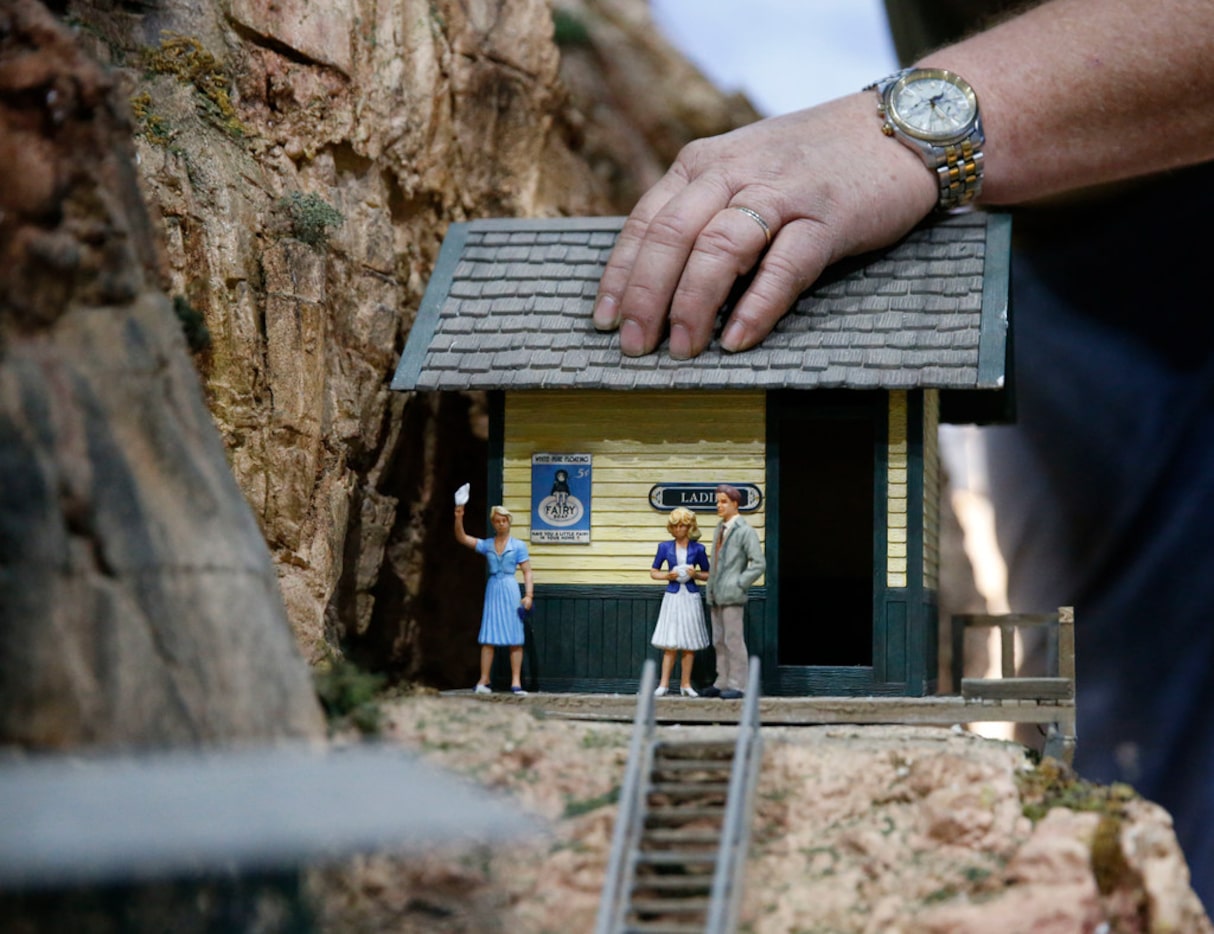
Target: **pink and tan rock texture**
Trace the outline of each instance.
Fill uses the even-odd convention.
[[[1123,788],[1088,787],[1049,759],[1043,769],[1032,766],[1022,747],[953,729],[876,727],[767,727],[739,931],[753,934],[829,931],[862,934],[1183,934],[1214,934],[1214,929],[1189,886],[1188,871],[1166,812]],[[423,861],[398,861],[382,854],[312,881],[326,904],[325,930],[545,932],[592,930],[609,853],[615,812],[612,796],[624,773],[631,726],[535,716],[531,704],[417,696],[390,706],[388,738],[511,799],[552,822],[551,835],[504,848],[457,847]],[[664,727],[677,735],[724,738],[734,735],[729,727]]]
[[[165,745],[191,746],[324,735],[320,708],[282,606],[273,564],[255,519],[233,478],[172,305],[160,287],[159,224],[147,214],[136,179],[127,101],[112,74],[82,53],[74,37],[34,0],[15,0],[0,7],[0,304],[0,743],[38,750]]]

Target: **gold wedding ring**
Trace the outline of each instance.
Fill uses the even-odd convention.
[[[755,221],[759,225],[762,230],[766,240],[766,246],[770,247],[772,240],[772,234],[769,226],[758,212],[748,207],[737,205],[728,205],[730,209],[738,211],[746,215]]]

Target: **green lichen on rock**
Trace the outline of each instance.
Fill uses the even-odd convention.
[[[1067,765],[1047,757],[1036,768],[1020,773],[1017,777],[1024,815],[1035,823],[1057,806],[1075,811],[1098,813],[1100,817],[1091,845],[1090,862],[1098,888],[1104,895],[1112,892],[1126,873],[1130,872],[1120,841],[1120,834],[1126,818],[1126,805],[1139,796],[1130,785],[1123,783],[1101,785],[1082,780]]]
[[[1127,802],[1136,798],[1137,794],[1131,786],[1121,783],[1098,785],[1082,779],[1070,768],[1056,759],[1046,758],[1036,767],[1017,774],[1017,779],[1024,815],[1036,823],[1052,808],[1061,807],[1080,812],[1098,812],[1108,814],[1121,814]]]
[[[285,213],[291,234],[297,239],[317,249],[327,244],[330,228],[339,227],[344,221],[343,215],[317,195],[311,193],[305,194],[295,191],[278,200],[279,207]]]
[[[240,120],[230,96],[230,79],[222,63],[195,38],[166,32],[158,48],[144,50],[140,56],[140,65],[150,74],[171,75],[194,88],[198,95],[199,108],[205,117],[229,135],[239,139],[250,134]]]
[[[554,29],[553,40],[559,47],[589,46],[591,42],[589,31],[584,22],[573,13],[567,10],[557,8],[552,10],[552,17]]]
[[[203,316],[184,296],[178,295],[173,298],[173,305],[174,311],[181,325],[189,347],[192,353],[200,353],[210,348],[212,340]]]
[[[382,728],[383,712],[380,706],[380,694],[386,683],[385,676],[367,672],[345,659],[334,659],[314,670],[313,681],[317,696],[325,712],[331,733],[354,727],[363,735],[377,735]]]
[[[172,143],[173,133],[168,122],[165,118],[154,112],[150,94],[145,91],[133,96],[130,100],[131,109],[138,128],[137,132],[150,142],[158,146],[167,147]]]

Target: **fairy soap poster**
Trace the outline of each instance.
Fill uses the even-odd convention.
[[[532,508],[530,541],[534,543],[590,543],[591,454],[570,454],[536,453],[532,455]]]

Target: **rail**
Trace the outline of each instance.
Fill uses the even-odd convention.
[[[738,881],[742,878],[748,849],[755,791],[762,754],[759,707],[760,681],[760,663],[758,657],[750,657],[747,687],[739,723],[739,729],[732,766],[720,848],[714,878],[706,934],[732,934],[736,927],[741,900],[741,887]]]
[[[685,934],[689,932],[728,934],[736,928],[762,747],[759,716],[760,670],[758,658],[751,658],[735,741],[659,738],[656,725],[654,693],[656,672],[654,660],[644,662],[628,762],[622,782],[617,819],[595,928],[596,934]]]
[[[596,921],[595,934],[610,934],[623,930],[628,904],[627,886],[632,876],[631,867],[644,818],[644,777],[648,774],[656,725],[654,713],[656,673],[656,662],[648,658],[643,666],[637,700],[636,712],[627,765],[621,788],[611,851]]]

